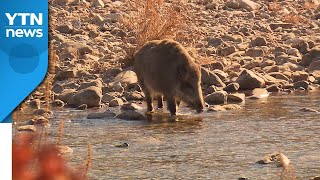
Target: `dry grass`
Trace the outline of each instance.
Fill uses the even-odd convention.
[[[132,34],[135,39],[135,46],[126,49],[127,57],[123,61],[124,66],[128,66],[132,65],[133,61],[133,56],[136,51],[147,42],[153,40],[158,40],[168,38],[175,39],[183,34],[183,30],[188,29],[188,15],[186,5],[180,1],[172,3],[164,3],[163,0],[148,0],[144,1],[140,0],[133,0],[128,2],[129,10],[129,16],[124,18],[122,24],[122,28],[126,30]]]
[[[291,13],[288,14],[283,17],[283,21],[289,23],[296,24],[307,23],[307,20],[301,16],[297,14]]]
[[[13,172],[12,173],[13,179],[33,180],[44,179],[52,179],[75,180],[82,180],[87,179],[86,175],[88,166],[84,172],[82,167],[75,170],[67,166],[67,161],[63,156],[59,156],[59,152],[58,147],[52,144],[45,143],[40,146],[37,146],[37,148],[33,148],[37,145],[37,136],[29,134],[18,134],[14,139],[12,148],[12,152],[13,156],[12,163]]]

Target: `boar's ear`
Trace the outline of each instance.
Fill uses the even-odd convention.
[[[177,70],[179,79],[185,79],[187,74],[187,70],[185,66],[184,65],[180,65],[180,67],[179,65]]]

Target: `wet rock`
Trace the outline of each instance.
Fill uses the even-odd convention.
[[[320,180],[320,176],[315,176],[311,178],[309,179],[311,180]],[[320,7],[320,6],[319,5],[319,7]]]
[[[51,104],[51,106],[56,107],[64,107],[65,105],[66,104],[62,101],[58,99],[56,100],[54,100]]]
[[[121,148],[127,148],[129,145],[129,143],[125,142],[123,143],[114,145],[116,146],[114,147]]]
[[[102,92],[100,88],[93,86],[92,86],[85,89],[79,91],[79,92],[72,96],[71,101],[73,105],[78,106],[83,104],[87,104],[88,107],[99,107],[101,102],[102,96]]]
[[[84,110],[88,109],[88,108],[87,104],[83,104],[79,106],[75,109],[80,110]]]
[[[116,98],[112,100],[109,102],[109,107],[113,107],[122,106],[124,103],[122,99],[120,98]]]
[[[126,71],[124,71],[120,73],[115,77],[115,81],[120,82],[123,84],[132,84],[137,83],[137,76],[135,72],[130,70]]]
[[[141,113],[134,111],[130,110],[128,111],[124,111],[115,117],[117,118],[127,120],[145,120],[145,118]]]
[[[233,94],[228,94],[227,97],[227,102],[230,103],[244,103],[245,101],[245,94],[243,93],[235,93]]]
[[[123,93],[124,92],[124,88],[122,86],[121,82],[113,82],[115,83],[111,83],[109,87],[111,87],[109,88],[116,92]]]
[[[227,92],[223,91],[219,91],[208,95],[204,98],[205,102],[206,102],[211,105],[214,104],[226,104],[227,102]]]
[[[240,110],[242,107],[240,105],[234,104],[227,104],[222,106],[227,110]]]
[[[56,145],[57,150],[58,148],[59,154],[63,155],[68,154],[72,154],[73,152],[73,151],[69,146],[61,145]]]
[[[143,100],[144,97],[142,93],[137,91],[133,91],[135,92],[126,92],[125,91],[124,96],[127,101],[133,101],[131,100],[136,101]]]
[[[273,73],[269,73],[267,74],[277,79],[282,80],[288,81],[289,79],[287,76],[282,73],[278,72],[271,72]]]
[[[249,46],[251,47],[260,46],[266,46],[267,45],[267,41],[265,37],[258,37],[253,40],[251,42]]]
[[[280,92],[281,90],[281,89],[278,84],[273,84],[267,87],[266,88],[267,91],[270,92]]]
[[[112,118],[116,116],[117,115],[109,110],[108,110],[104,112],[97,112],[91,113],[87,115],[87,119],[101,119],[108,118]]]
[[[303,88],[305,90],[309,89],[309,85],[308,81],[301,80],[303,81],[298,81],[293,84],[295,89],[299,89]]]
[[[244,177],[239,177],[238,180],[250,180],[250,178]]]
[[[218,87],[225,87],[225,85],[219,77],[215,74],[207,69],[206,69],[202,67],[201,70],[202,77],[201,75],[201,77],[202,83],[210,85],[214,85]]]
[[[298,111],[305,112],[310,112],[315,113],[319,113],[319,111],[311,108],[303,108]]]
[[[278,167],[285,167],[289,165],[290,163],[289,159],[282,153],[275,153],[271,154],[268,154],[263,157],[264,158],[256,162],[258,164],[265,164],[276,163]]]
[[[208,112],[215,112],[226,111],[226,110],[223,106],[219,105],[213,105],[215,106],[210,106],[207,111]]]
[[[126,103],[128,104],[124,104],[121,108],[121,110],[143,110],[141,109],[143,108],[138,105],[134,103]]]
[[[36,132],[34,131],[36,131],[36,127],[33,125],[22,125],[24,126],[20,126],[16,129],[19,131]]]
[[[240,86],[238,83],[231,83],[227,85],[223,90],[227,92],[237,92],[239,90]]]
[[[269,96],[269,93],[266,89],[262,88],[255,88],[255,89],[249,92],[248,96],[251,96],[247,98],[254,99],[260,99],[265,98]]]
[[[240,85],[240,89],[243,90],[251,90],[255,88],[260,88],[264,86],[265,85],[265,81],[260,77],[258,76],[253,72],[249,70],[243,70],[240,75],[237,79],[236,82]]]

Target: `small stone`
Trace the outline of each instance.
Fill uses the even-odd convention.
[[[36,127],[33,125],[22,125],[24,126],[20,126],[16,129],[19,131],[23,131],[34,132],[36,131]]]
[[[114,145],[116,146],[114,147],[121,148],[125,148],[129,146],[130,145],[126,142],[123,143]]]
[[[298,111],[305,112],[310,112],[315,113],[319,113],[319,111],[311,108],[303,108]]]
[[[227,92],[237,92],[239,90],[240,86],[239,84],[234,82],[235,83],[231,83],[226,86],[223,90]]]
[[[226,47],[218,49],[218,54],[222,56],[227,56],[236,52],[237,50],[235,46],[228,46],[230,47]]]
[[[121,108],[121,110],[143,110],[141,109],[143,108],[138,105],[134,103],[126,103],[128,104],[124,104]]]
[[[145,118],[141,113],[134,111],[130,110],[128,111],[124,111],[115,117],[117,118],[127,120],[145,120]]]
[[[219,105],[213,105],[215,106],[210,106],[207,111],[208,112],[215,112],[226,111],[226,110],[223,106]]]
[[[205,102],[207,102],[209,104],[226,104],[227,102],[227,92],[223,91],[217,91],[219,92],[215,92],[208,95],[204,98]]]
[[[73,152],[73,151],[69,146],[61,145],[56,145],[57,150],[58,148],[59,154],[72,154]]]
[[[64,107],[65,105],[66,104],[62,101],[58,99],[55,100],[50,104],[54,107]]]
[[[112,100],[111,100],[109,104],[109,107],[113,107],[122,106],[124,104],[122,99],[120,98],[116,98]]]
[[[227,102],[230,103],[244,103],[245,101],[245,94],[243,93],[235,93],[233,94],[228,94],[227,97]]]
[[[240,105],[234,104],[227,104],[222,106],[227,110],[240,110],[242,107]]]
[[[259,48],[251,48],[246,51],[245,55],[252,57],[263,57],[264,56],[264,52],[263,49]]]
[[[303,88],[305,90],[309,89],[309,83],[306,81],[298,81],[293,84],[295,89],[298,89]]]
[[[79,106],[75,109],[80,110],[86,110],[88,108],[87,104],[83,104]]]
[[[137,83],[137,76],[135,72],[130,70],[126,71],[124,71],[120,73],[116,76],[114,80],[118,82],[121,82],[121,84],[132,84]]]
[[[29,105],[30,107],[36,109],[40,109],[41,103],[39,99],[35,99],[31,101],[30,100]]]
[[[125,91],[124,96],[127,101],[133,101],[131,100],[136,101],[143,100],[144,96],[140,93],[142,92],[135,91],[133,92],[126,92]]]
[[[250,92],[249,95],[250,97],[247,98],[256,99],[260,99],[265,98],[269,96],[269,92],[265,89],[263,88],[256,88]]]
[[[280,92],[281,90],[281,89],[278,84],[273,84],[267,87],[266,88],[267,91],[270,92]]]

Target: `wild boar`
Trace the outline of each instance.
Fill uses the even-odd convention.
[[[134,56],[134,68],[138,78],[138,81],[145,95],[147,104],[147,111],[153,111],[153,106],[152,104],[153,98],[157,98],[158,102],[158,108],[162,108],[163,104],[163,96],[165,97],[169,111],[170,111],[171,115],[176,115],[177,103],[179,107],[180,99],[196,110],[198,113],[202,112],[204,107],[204,103],[201,86],[201,73],[200,66],[196,64],[192,58],[181,44],[172,40],[164,39],[166,40],[156,40],[148,42],[139,50],[138,50]]]

